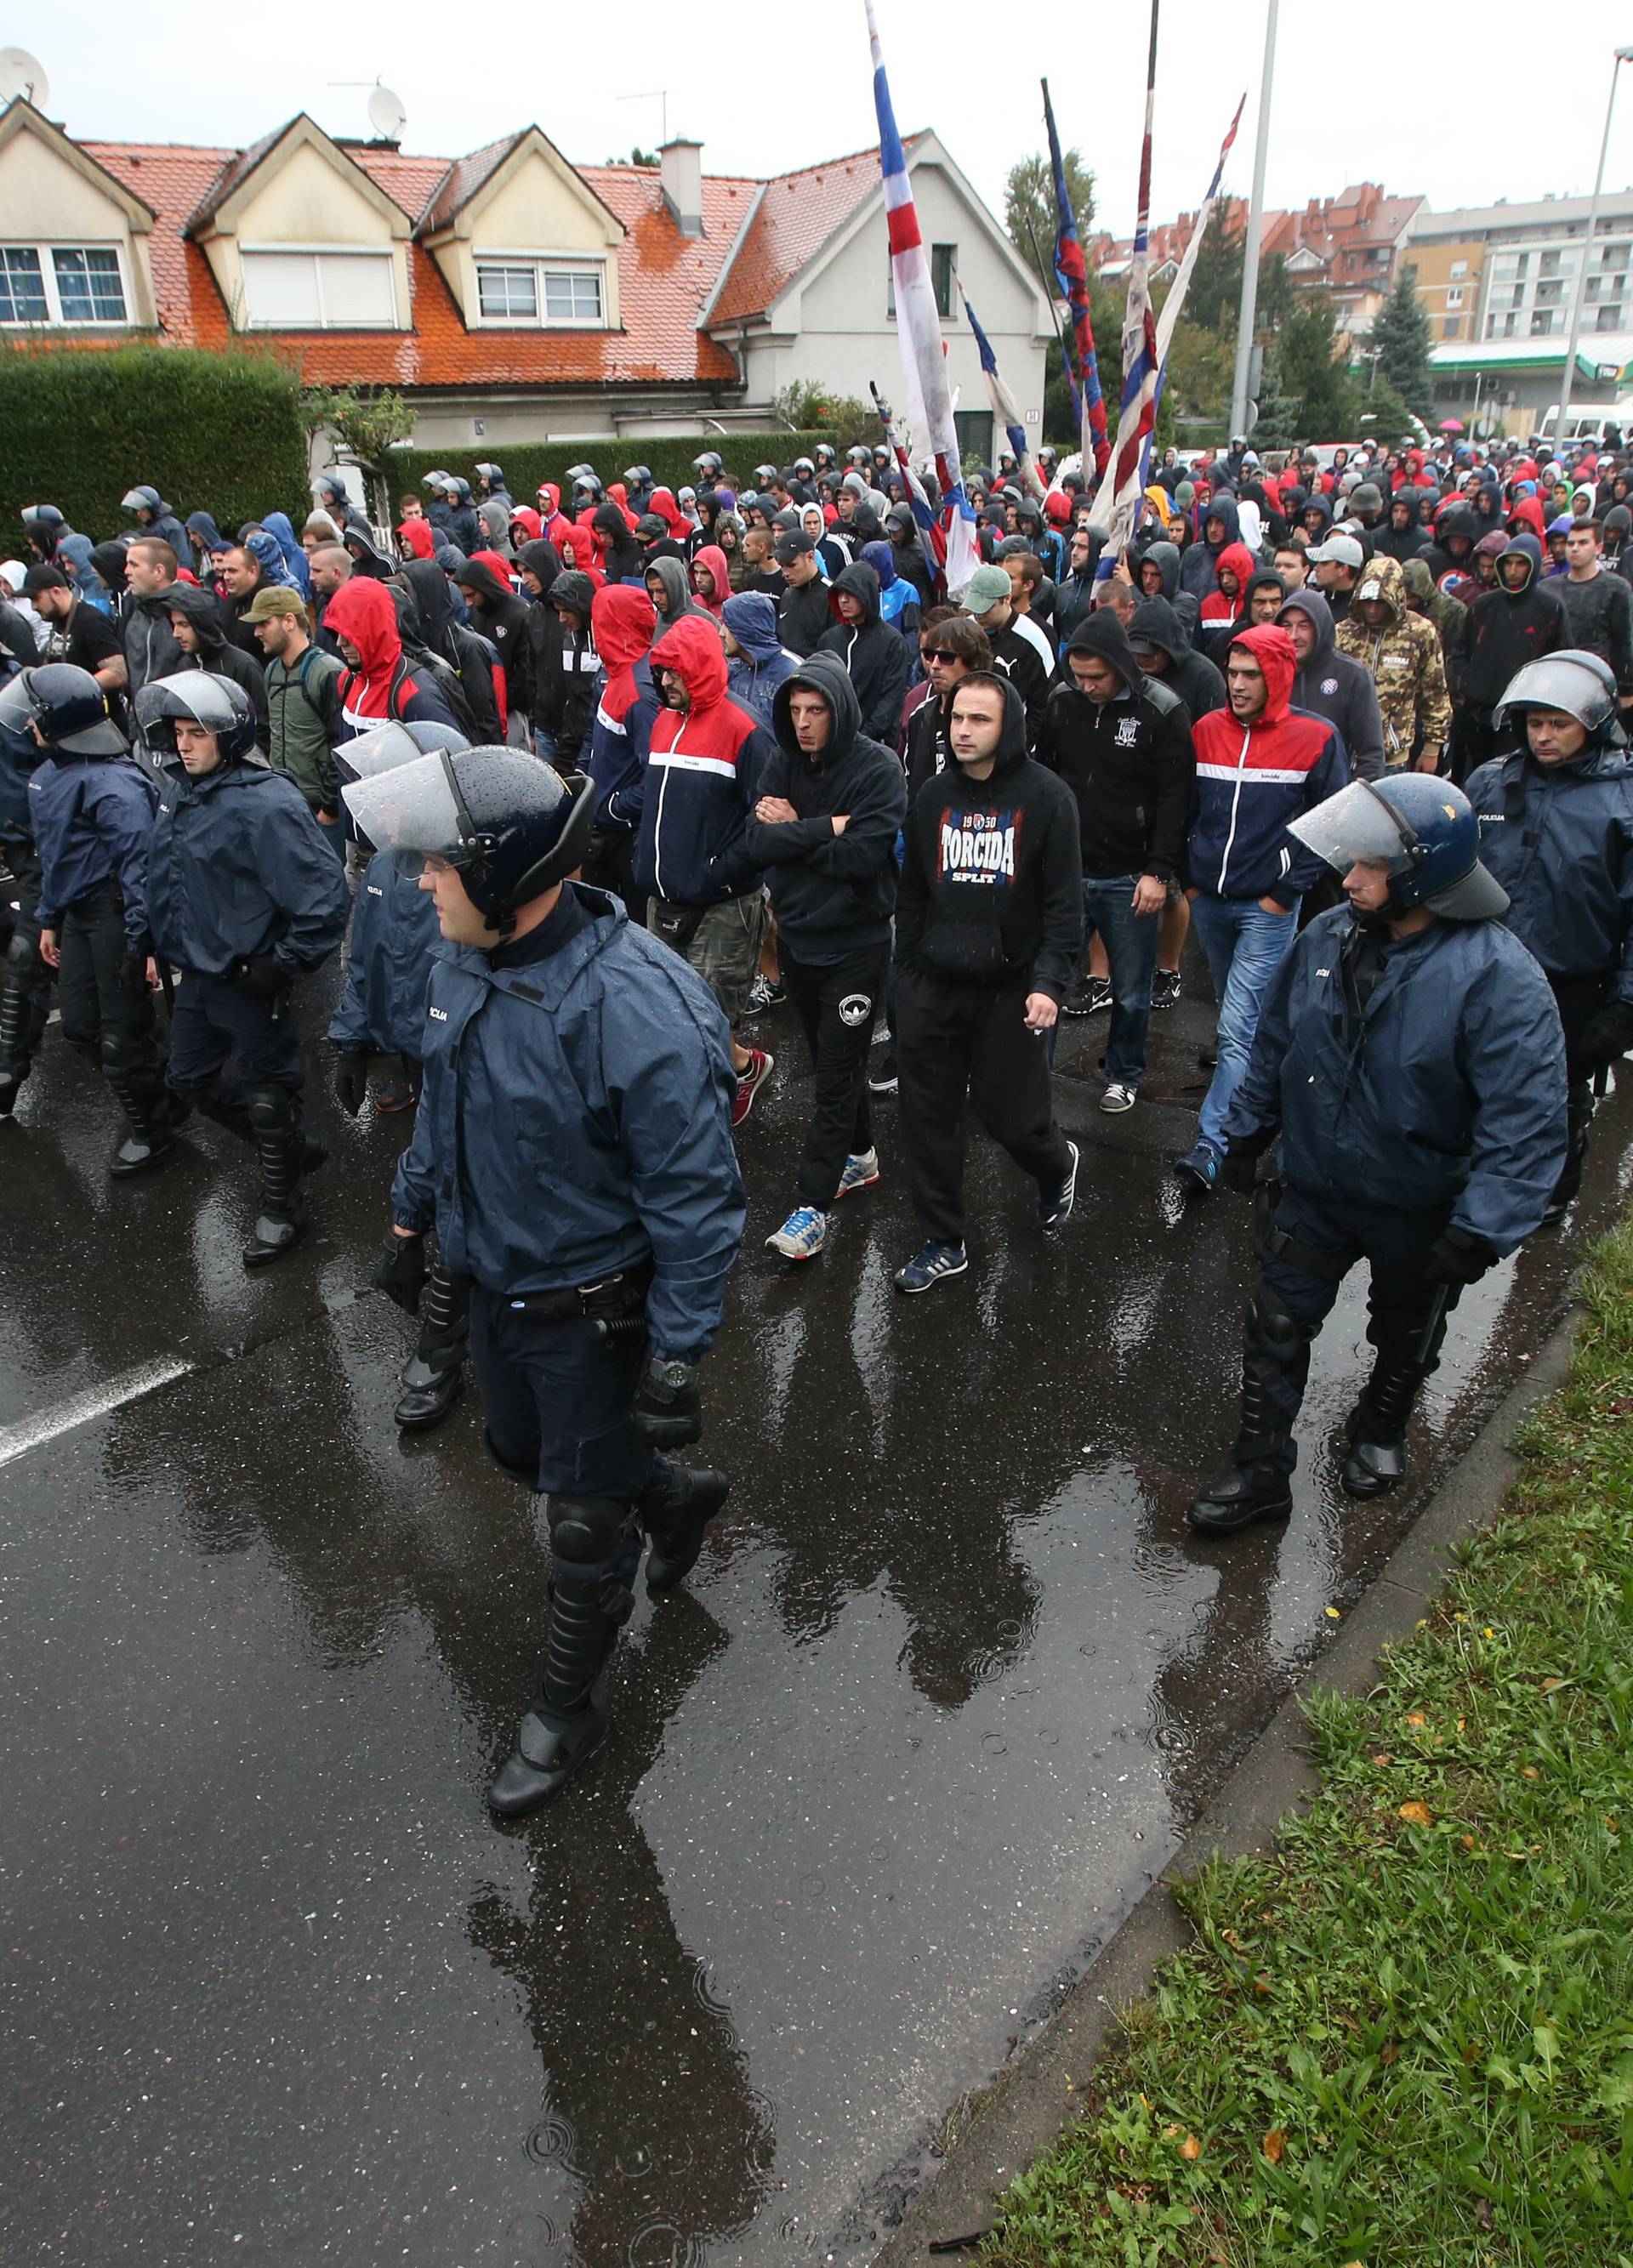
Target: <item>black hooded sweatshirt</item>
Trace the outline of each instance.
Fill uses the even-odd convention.
[[[1183,703],[1193,727],[1205,716],[1225,706],[1226,694],[1223,675],[1214,663],[1193,649],[1174,605],[1165,599],[1149,599],[1137,603],[1127,631],[1131,643],[1157,648],[1170,659],[1171,666],[1159,681],[1171,688]]]
[[[196,667],[233,680],[244,689],[255,711],[256,744],[264,754],[270,747],[269,703],[261,664],[228,639],[219,605],[212,594],[196,585],[177,581],[162,593],[168,611],[184,616],[194,628],[200,649],[196,656],[178,652],[177,670]]]
[[[799,815],[794,822],[764,823],[750,811],[745,825],[745,850],[755,864],[766,871],[779,930],[795,961],[831,966],[863,949],[886,944],[896,897],[895,843],[907,810],[902,767],[893,749],[861,734],[860,703],[844,662],[834,653],[816,653],[778,688],[772,703],[777,750],[765,762],[759,795],[788,801]],[[800,750],[789,717],[789,701],[794,689],[816,691],[825,703],[833,719],[828,746],[815,757]],[[846,814],[846,829],[836,836],[831,819]]]
[[[1458,659],[1465,702],[1480,711],[1494,710],[1520,667],[1570,644],[1563,607],[1548,584],[1540,583],[1541,546],[1529,532],[1516,538],[1503,559],[1521,552],[1530,560],[1532,572],[1519,593],[1511,592],[1500,582],[1470,601],[1461,631]]]
[[[531,612],[528,623],[536,640],[535,721],[556,738],[556,767],[564,771],[574,769],[589,739],[596,714],[601,666],[590,627],[595,585],[587,572],[562,571],[545,587],[545,598]],[[555,610],[563,605],[573,609],[580,626],[569,630]],[[546,543],[524,548],[524,565],[529,551],[550,549]]]
[[[608,584],[641,578],[647,563],[620,507],[610,500],[597,506],[592,516],[592,530],[604,541],[603,568]]]
[[[470,604],[474,627],[496,647],[505,674],[507,709],[530,717],[533,700],[533,645],[528,631],[528,605],[481,560],[470,560],[456,578]]]
[[[392,589],[402,594],[397,609],[403,636],[447,665],[458,677],[460,690],[476,724],[477,744],[499,745],[501,736],[488,641],[457,622],[448,578],[435,559],[406,561],[392,578]]]
[[[1091,877],[1150,874],[1165,882],[1178,873],[1196,771],[1188,715],[1178,692],[1158,677],[1146,677],[1131,649],[1127,634],[1111,609],[1103,608],[1076,628],[1062,653],[1062,679],[1050,693],[1039,755],[1070,788],[1078,814],[1083,873]],[[1124,690],[1110,703],[1096,703],[1078,689],[1069,673],[1072,653],[1097,656],[1117,672]]]
[[[1078,815],[1068,787],[1028,755],[1024,708],[1017,688],[1001,679],[1005,710],[996,762],[988,777],[977,781],[957,762],[924,784],[908,814],[897,909],[896,950],[899,967],[938,983],[998,988],[1019,985],[1062,1000],[1082,951],[1083,920]]]
[[[817,650],[835,652],[850,673],[861,710],[861,730],[872,739],[893,742],[908,686],[908,643],[898,629],[880,620],[880,584],[874,568],[859,561],[843,569],[831,587],[830,608],[837,620],[820,639]],[[838,597],[844,593],[862,605],[864,620],[854,627],[839,617]]]
[[[1341,734],[1348,755],[1352,779],[1378,779],[1385,769],[1383,728],[1373,674],[1361,661],[1337,650],[1332,613],[1324,596],[1310,588],[1289,593],[1281,614],[1292,610],[1304,614],[1315,628],[1317,642],[1309,658],[1298,666],[1294,678],[1291,697],[1293,706],[1323,718]]]

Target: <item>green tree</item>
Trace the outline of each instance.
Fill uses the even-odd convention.
[[[1052,257],[1059,222],[1051,168],[1047,155],[1034,155],[1016,162],[1009,170],[1005,187],[1004,223],[1011,243],[1050,296],[1059,298]],[[1096,205],[1095,174],[1083,166],[1079,151],[1073,147],[1063,153],[1063,167],[1080,237],[1085,243],[1091,232]]]
[[[1378,378],[1388,381],[1400,399],[1420,416],[1427,416],[1433,402],[1433,388],[1430,358],[1432,334],[1430,320],[1417,297],[1411,279],[1403,272],[1371,326],[1367,344],[1378,351]]]
[[[1244,262],[1240,235],[1232,232],[1228,224],[1230,201],[1222,196],[1216,202],[1202,239],[1186,301],[1186,319],[1205,329],[1216,329],[1228,317],[1233,321],[1239,305]]]
[[[329,426],[339,444],[367,468],[382,469],[387,453],[394,444],[411,438],[415,423],[414,414],[401,394],[391,389],[348,387],[343,388],[320,387],[310,390],[303,399],[303,413],[310,433]]]
[[[1355,436],[1361,407],[1359,391],[1338,350],[1332,305],[1325,294],[1304,294],[1282,327],[1277,342],[1278,391],[1301,404],[1298,438],[1317,441],[1349,440]]]

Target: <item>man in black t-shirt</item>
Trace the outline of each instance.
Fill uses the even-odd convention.
[[[49,635],[40,661],[64,661],[88,671],[107,695],[121,692],[127,684],[127,671],[119,631],[111,618],[100,613],[83,598],[59,567],[41,563],[29,568],[23,588],[39,616],[49,625]]]

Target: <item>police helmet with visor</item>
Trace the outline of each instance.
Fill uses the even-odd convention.
[[[1449,919],[1472,921],[1499,917],[1508,910],[1509,896],[1479,861],[1478,823],[1467,797],[1451,782],[1422,773],[1400,772],[1375,782],[1357,780],[1289,824],[1289,831],[1343,876],[1356,863],[1384,864],[1391,885],[1385,911],[1400,915],[1421,906]]]

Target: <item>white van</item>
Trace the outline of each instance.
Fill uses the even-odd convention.
[[[1607,423],[1619,422],[1608,409],[1600,407],[1570,411],[1565,421],[1564,446],[1572,448],[1585,446],[1603,448]],[[1557,436],[1559,404],[1551,404],[1530,438],[1533,448],[1546,446],[1552,448],[1560,446]]]

